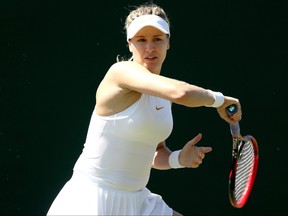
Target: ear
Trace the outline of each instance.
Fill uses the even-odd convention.
[[[132,54],[131,46],[131,42],[129,40],[128,43],[129,50]]]
[[[171,49],[170,48],[170,40],[169,38],[167,45],[167,50]]]

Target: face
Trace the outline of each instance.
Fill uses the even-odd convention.
[[[129,42],[129,49],[133,56],[133,60],[147,68],[147,69],[153,73],[158,74],[160,73],[162,65],[166,57],[167,51],[169,48],[169,39],[167,35],[156,28],[150,26],[146,26],[139,31]]]

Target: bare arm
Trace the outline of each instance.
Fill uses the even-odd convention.
[[[152,162],[152,167],[156,169],[163,170],[171,169],[170,165],[169,164],[168,159],[172,151],[166,146],[165,141],[159,143],[156,150],[154,157],[153,164]]]
[[[204,88],[181,81],[152,73],[143,66],[137,63],[130,61],[122,61],[124,62],[119,62],[112,65],[107,74],[108,79],[111,79],[118,85],[119,89],[138,92],[152,95],[158,97],[164,98],[174,103],[190,107],[208,106],[214,103],[214,97],[211,92]],[[236,98],[225,96],[223,105],[217,108],[220,117],[229,123],[236,123],[236,121],[240,120],[242,115],[240,103]],[[225,108],[234,103],[240,107],[239,111],[231,118],[226,114]]]
[[[127,100],[127,95],[135,95],[129,93],[134,92],[147,94],[166,99],[174,103],[190,107],[209,106],[215,102],[213,93],[204,88],[181,81],[152,73],[143,66],[137,63],[130,61],[122,61],[124,62],[119,62],[112,65],[106,74],[105,77],[100,85],[105,93],[104,95],[110,94],[105,100],[97,100],[100,101],[109,101],[113,103],[113,99],[118,98],[119,94],[124,95]],[[217,108],[220,117],[229,123],[235,123],[240,120],[242,115],[240,103],[236,98],[225,96],[223,105]],[[240,108],[236,114],[230,118],[226,113],[225,108],[233,103],[239,106]],[[122,101],[128,101],[126,100],[119,100]],[[120,101],[118,100],[116,104]]]
[[[149,94],[158,97],[164,98],[173,102],[179,104],[191,107],[194,107],[212,104],[213,102],[213,95],[209,94],[206,89],[181,81],[156,74],[154,74],[149,71],[143,66],[137,63],[133,62],[121,62],[113,64],[108,73],[110,73],[121,88],[125,89],[129,89],[138,92]]]
[[[181,165],[188,168],[198,168],[202,161],[205,157],[206,154],[212,151],[212,147],[196,146],[196,144],[202,139],[202,135],[200,132],[199,134],[185,144],[181,150],[180,154],[178,159],[180,164]],[[164,140],[163,142],[159,143],[156,150],[153,161],[152,166],[152,167],[156,169],[163,170],[171,169],[171,167],[169,163],[169,157],[172,152],[166,145]]]

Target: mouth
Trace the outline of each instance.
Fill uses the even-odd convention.
[[[146,57],[143,59],[148,60],[154,60],[158,58],[154,56],[148,56],[150,57]]]

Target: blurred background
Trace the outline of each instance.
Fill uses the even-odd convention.
[[[196,1],[154,0],[167,11],[171,24],[171,46],[161,74],[240,98],[244,115],[240,123],[242,135],[251,134],[258,140],[260,154],[259,169],[255,184],[247,204],[242,209],[235,209],[230,204],[228,194],[228,174],[231,162],[231,138],[228,124],[219,117],[215,109],[209,108],[189,108],[177,105],[173,105],[174,121],[174,129],[167,141],[168,146],[173,150],[179,149],[189,140],[200,132],[204,135],[200,145],[213,147],[213,152],[207,155],[203,164],[197,169],[183,169],[163,171],[152,170],[148,188],[152,191],[161,195],[170,206],[185,215],[242,215],[256,212],[260,215],[282,215],[286,213],[287,193],[287,145],[286,130],[287,114],[284,109],[287,105],[287,59],[287,1],[242,1],[206,0]],[[125,19],[131,8],[146,2],[137,0],[112,1],[74,0],[0,0],[0,162],[0,215],[45,215],[52,202],[62,187],[71,176],[74,164],[82,150],[91,114],[95,104],[95,91],[110,65],[114,63],[117,55],[130,57],[123,28]]]

